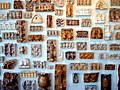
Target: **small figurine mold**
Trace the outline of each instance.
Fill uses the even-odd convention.
[[[16,23],[17,37],[17,42],[19,42],[23,43],[27,42],[27,21],[23,20],[17,20]]]
[[[36,82],[35,80],[27,80],[22,83],[23,89],[24,90],[36,90],[36,85],[37,87]]]
[[[120,40],[120,32],[116,32],[115,35],[115,40]]]
[[[10,57],[15,56],[13,57],[17,56],[17,44],[9,43],[5,43],[4,46],[4,54],[6,57]]]
[[[53,2],[56,6],[61,7],[65,6],[64,5],[64,0],[53,0]]]
[[[120,24],[116,24],[115,26],[114,24],[114,30],[119,30],[120,28]]]
[[[96,19],[95,17],[96,23],[105,23],[106,19],[105,21],[105,13],[103,12],[97,12],[96,15]]]
[[[32,44],[31,47],[31,55],[34,57],[41,57],[42,55],[42,46],[39,44]]]
[[[1,12],[0,15],[0,21],[4,21],[8,20],[8,13],[6,12]]]
[[[66,16],[69,17],[73,17],[73,5],[71,4],[67,4],[66,7]]]
[[[66,40],[71,41],[69,40],[74,40],[74,34],[73,36],[74,32],[72,28],[66,28],[68,29],[63,28],[61,31],[61,40]]]
[[[93,27],[91,31],[91,38],[94,39],[103,39],[103,29],[100,27]]]
[[[22,69],[29,69],[30,67],[30,60],[28,58],[24,58],[20,60],[19,64],[19,68]]]
[[[33,11],[34,9],[34,5],[30,3],[26,3],[26,11]]]
[[[55,88],[54,86],[55,90],[66,90],[66,65],[64,64],[56,64],[55,67]]]
[[[108,74],[102,74],[101,77],[101,90],[111,90],[111,82],[112,84],[111,79],[111,74],[106,75]]]
[[[3,63],[3,67],[1,68],[6,69],[14,69],[15,65],[16,67],[17,60],[15,59],[11,59],[13,60],[7,60]]]
[[[57,41],[55,40],[48,40],[47,43],[47,60],[50,62],[56,62],[58,57],[57,56],[57,50],[58,52],[57,47]]]
[[[99,73],[85,73],[84,76],[84,82],[87,83],[91,83],[89,82],[93,83],[91,82],[97,82],[98,80]]]
[[[5,72],[3,78],[3,90],[19,90],[19,80],[20,82],[19,78],[19,74],[17,73],[13,73]]]
[[[113,27],[109,25],[105,25],[104,28],[105,38],[104,36],[105,40],[112,40],[113,39],[114,31],[114,27]]]
[[[90,16],[91,14],[91,9],[87,8],[84,8],[80,9],[82,8],[77,8],[76,11],[76,16]]]
[[[107,9],[108,9],[108,6],[104,0],[98,0],[98,2],[96,4],[96,9],[102,9],[100,10]]]
[[[51,15],[47,15],[47,28],[52,28],[53,26],[53,16]]]
[[[73,83],[79,83],[79,73],[73,73]]]
[[[120,21],[119,12],[120,14],[120,9],[118,8],[110,8],[109,13],[109,21],[112,22],[119,22]]]
[[[76,47],[77,45],[77,50],[87,50],[87,42],[77,42]]]
[[[67,0],[67,3],[70,4],[74,4],[75,0]]]
[[[24,55],[27,54],[27,46],[20,46],[19,49],[19,53]]]
[[[88,19],[84,18],[83,17],[81,24],[82,27],[91,27],[92,23],[91,19],[87,18]]]
[[[65,52],[65,56],[67,60],[75,60],[76,58],[76,52],[74,51],[67,51],[69,52]]]
[[[38,61],[34,60],[33,63],[33,68],[37,68],[46,69],[47,65],[46,66],[46,61]]]
[[[65,24],[65,20],[61,18],[57,18],[56,21],[56,26],[61,27],[63,27]]]
[[[24,6],[23,1],[19,0],[14,0],[14,9],[24,9]]]
[[[25,19],[29,19],[32,18],[33,14],[32,16],[32,12],[24,12],[24,17]]]

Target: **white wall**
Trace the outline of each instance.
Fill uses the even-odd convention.
[[[100,86],[101,84],[100,80],[101,80],[100,74],[112,74],[112,90],[117,90],[117,84],[118,80],[117,75],[117,69],[113,71],[97,70],[99,71],[91,71],[90,69],[86,71],[80,70],[82,71],[73,71],[69,70],[69,63],[74,62],[85,62],[89,63],[94,62],[102,62],[104,64],[111,63],[109,64],[114,64],[118,65],[120,62],[119,60],[98,60],[97,55],[98,55],[98,51],[94,51],[96,56],[97,57],[93,60],[81,60],[78,58],[74,61],[68,61],[64,59],[64,61],[60,62],[55,62],[58,63],[64,63],[68,65],[67,68],[67,90],[84,90],[84,86],[87,85],[96,85],[98,86],[97,89],[100,90]],[[62,18],[67,19],[71,19],[71,18],[70,17],[66,17],[66,5],[64,5],[64,7],[57,7],[55,8],[60,8],[64,10],[64,15],[62,16],[55,16],[54,12],[39,12],[39,14],[41,14],[43,18],[44,22],[42,25],[44,26],[44,30],[45,31],[36,33],[37,32],[30,32],[28,29],[28,34],[44,34],[45,36],[45,41],[43,42],[29,42],[24,44],[20,43],[18,43],[14,40],[8,40],[10,41],[4,40],[3,41],[0,45],[4,45],[4,43],[17,43],[17,47],[24,45],[28,47],[28,54],[24,56],[20,55],[18,51],[18,55],[15,58],[19,60],[18,61],[22,58],[29,58],[31,60],[31,64],[33,60],[47,60],[47,46],[46,44],[48,39],[53,39],[58,40],[59,44],[61,42],[61,38],[59,37],[47,37],[47,30],[61,30],[61,27],[56,27],[55,23],[55,19],[54,20],[54,28],[46,28],[46,16],[49,15],[53,15],[54,18]],[[74,13],[74,17],[72,19],[80,19],[79,20],[81,21],[82,18],[87,18],[85,17],[91,18],[92,20],[92,27],[95,26],[104,26],[104,24],[95,24],[95,13],[99,11],[100,10],[95,10],[95,7],[98,0],[92,0],[92,5],[90,6],[77,6],[76,3],[77,0],[75,0],[74,8],[74,12],[76,7],[86,8],[87,7],[92,9],[92,15],[89,17],[90,16],[86,16],[76,17],[75,15],[75,11]],[[85,72],[99,72],[99,79],[97,83],[84,83],[83,76]],[[40,58],[33,58],[31,55],[31,44],[42,44],[42,57]],[[75,38],[74,42],[82,41],[86,41],[87,40],[88,44],[92,42],[97,42],[101,43],[101,41],[109,44],[113,42],[120,42],[120,41],[116,41],[114,40],[110,41],[100,40],[94,40],[94,41],[89,38],[88,39],[77,39]],[[72,81],[72,74],[77,72],[78,73],[80,73],[80,83],[77,84],[73,84]],[[3,73],[6,72],[19,72],[23,70],[18,68],[18,63],[17,65],[14,70],[1,70],[1,74],[0,79],[4,78],[3,77]],[[47,70],[37,69],[38,72],[48,72],[52,73],[52,90],[54,90],[54,70]],[[80,30],[88,30],[90,35],[91,27],[87,28],[84,28],[80,26],[75,26],[73,27],[72,27],[75,31]],[[3,2],[8,1],[12,3],[12,6],[10,10],[14,10],[13,5],[14,0],[0,0],[0,2]],[[108,10],[104,10],[102,11],[106,12],[106,24],[109,24],[108,20]],[[113,51],[106,50],[108,51],[99,51],[99,52],[120,53],[119,51]],[[11,31],[15,31],[16,33],[16,30],[1,30],[0,33]],[[22,82],[22,80],[26,80],[27,79],[31,80],[31,78],[20,78],[20,82]],[[60,49],[58,49],[62,52],[68,51],[71,49],[64,49],[66,50]],[[6,57],[6,61],[7,60],[14,58],[14,57]],[[29,25],[32,25],[30,19],[26,19],[28,22],[29,20]],[[9,10],[0,10],[0,12],[5,11],[5,12],[9,12]],[[14,22],[17,20],[10,20],[7,22]],[[76,50],[74,51],[79,52],[81,51],[77,51],[76,46],[75,48],[71,50]],[[109,0],[106,0],[106,1],[108,4],[109,7]],[[71,26],[66,26],[63,28],[68,28]],[[109,23],[112,25],[117,24],[115,23]],[[88,51],[91,51],[89,47],[88,46]],[[54,63],[48,63],[54,65],[56,64]],[[25,11],[25,8],[24,10],[21,11]],[[24,4],[25,2],[25,0],[24,0]],[[38,79],[36,78],[35,78],[36,80]],[[0,23],[2,22],[1,20]],[[66,4],[66,2],[64,3]],[[34,11],[33,13],[35,13]],[[2,34],[1,35],[2,37]],[[60,45],[59,46],[60,48]],[[1,65],[2,67],[2,64]]]

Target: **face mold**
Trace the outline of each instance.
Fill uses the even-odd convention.
[[[51,87],[51,74],[49,73],[39,73],[38,76],[38,83],[39,89],[37,90],[52,90]]]

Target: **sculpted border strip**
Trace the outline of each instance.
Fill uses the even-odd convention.
[[[0,9],[10,9],[11,7],[10,8],[11,4],[12,3],[6,2],[0,2]]]
[[[37,4],[35,7],[35,11],[38,12],[53,11],[55,10],[54,4]]]

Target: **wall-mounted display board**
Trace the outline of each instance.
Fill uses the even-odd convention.
[[[120,90],[120,0],[0,0],[0,90]]]

